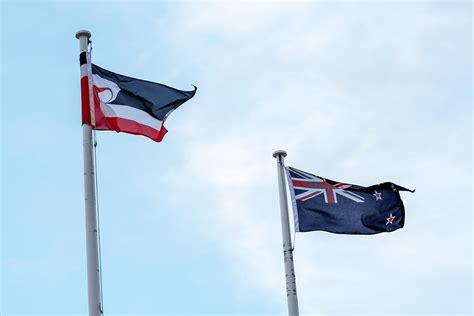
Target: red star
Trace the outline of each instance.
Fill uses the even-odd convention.
[[[393,222],[395,218],[396,217],[391,214],[393,213],[390,213],[390,215],[387,219],[386,217],[387,221],[386,225],[391,224],[393,224]]]

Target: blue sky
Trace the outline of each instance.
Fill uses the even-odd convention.
[[[286,303],[274,149],[288,150],[287,164],[329,178],[365,186],[388,180],[418,191],[403,195],[407,212],[405,229],[374,236],[344,236],[318,232],[296,235],[295,264],[301,314],[472,314],[472,4],[468,2],[231,2],[38,2],[2,1],[1,6],[1,180],[1,314],[86,314],[87,308],[83,190],[82,143],[80,112],[78,45],[74,32],[84,28],[92,31],[93,61],[103,67],[127,75],[159,82],[184,90],[199,86],[196,96],[173,113],[166,124],[170,132],[159,145],[143,137],[107,132],[98,133],[98,158],[105,314],[286,314]]]

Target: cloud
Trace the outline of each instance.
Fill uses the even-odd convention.
[[[321,233],[298,235],[295,256],[302,312],[468,312],[470,305],[469,296],[452,294],[452,290],[464,288],[472,279],[470,202],[458,198],[470,196],[470,156],[451,155],[470,146],[469,123],[460,113],[448,113],[442,107],[442,99],[455,97],[455,88],[438,76],[452,64],[454,71],[449,76],[463,76],[457,65],[469,62],[461,48],[470,43],[464,36],[451,38],[442,44],[437,41],[436,33],[453,36],[470,21],[460,7],[453,6],[447,13],[440,7],[423,4],[358,5],[338,3],[259,4],[243,3],[229,5],[207,4],[185,6],[172,12],[168,19],[183,21],[175,25],[166,19],[158,21],[158,29],[171,25],[167,38],[178,60],[189,60],[189,65],[203,84],[196,98],[197,105],[173,121],[183,156],[188,157],[183,167],[170,170],[166,178],[178,193],[190,177],[203,205],[195,205],[194,220],[203,225],[203,231],[218,242],[222,252],[234,262],[235,273],[242,275],[242,287],[257,287],[281,312],[285,310],[283,269],[275,161],[271,156],[273,150],[284,148],[289,152],[288,163],[338,180],[363,184],[392,180],[418,189],[417,194],[404,196],[408,208],[407,227],[397,233],[367,237],[337,236]],[[459,111],[469,111],[469,100],[460,99]],[[444,297],[445,305],[434,304],[437,294]],[[402,301],[406,304],[386,307],[389,300]],[[450,181],[456,181],[456,188],[445,188]],[[467,220],[453,220],[453,216]]]

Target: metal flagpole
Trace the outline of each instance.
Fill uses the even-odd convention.
[[[89,316],[100,316],[102,312],[100,289],[99,261],[98,242],[98,231],[96,205],[95,175],[94,168],[92,132],[91,124],[83,123],[83,146],[84,168],[85,205],[86,237],[87,267],[88,291],[88,298]],[[87,52],[89,40],[91,33],[85,30],[81,30],[76,33],[76,37],[80,42],[80,52]],[[90,102],[90,97],[87,96]]]
[[[278,150],[273,153],[273,155],[277,160],[278,181],[281,217],[283,244],[283,249],[285,268],[285,270],[288,311],[289,316],[298,316],[299,314],[297,297],[296,282],[293,258],[293,251],[292,246],[288,210],[288,204],[286,190],[284,159],[287,155],[286,151]]]

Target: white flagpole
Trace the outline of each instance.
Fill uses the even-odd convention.
[[[288,204],[286,190],[284,158],[288,154],[282,150],[278,150],[273,153],[273,155],[277,160],[278,181],[281,217],[283,244],[283,249],[285,268],[285,270],[288,311],[289,316],[299,316],[295,274],[293,258],[293,251],[292,246],[288,210]]]
[[[90,124],[83,124],[83,146],[84,168],[85,205],[86,237],[87,267],[88,291],[88,302],[89,316],[100,316],[102,312],[100,289],[98,238],[98,231],[96,205],[95,178],[93,153],[92,128]],[[88,45],[91,35],[90,31],[83,30],[76,32],[76,37],[80,42],[80,53],[88,51]]]

